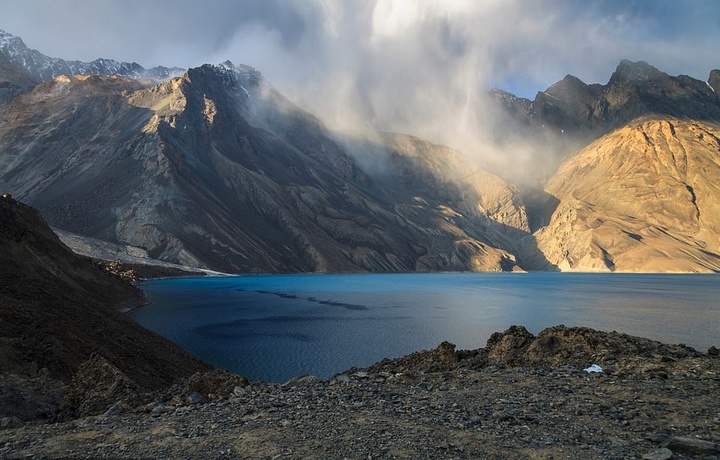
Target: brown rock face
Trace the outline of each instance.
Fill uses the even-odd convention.
[[[563,270],[598,271],[700,272],[720,271],[720,198],[717,185],[720,180],[720,127],[717,123],[675,119],[664,117],[638,120],[605,136],[582,150],[565,162],[547,185],[546,191],[556,197],[559,203],[548,225],[537,234],[538,244],[548,260]]]

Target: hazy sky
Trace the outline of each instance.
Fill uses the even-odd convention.
[[[467,114],[488,88],[499,87],[529,98],[570,73],[589,83],[606,83],[621,59],[644,60],[672,75],[686,74],[705,81],[711,69],[720,67],[720,0],[371,0],[0,0],[0,29],[23,38],[27,45],[48,55],[67,59],[90,60],[100,57],[137,62],[147,67],[158,65],[187,67],[227,60],[257,67],[277,88],[308,109],[334,121],[394,124],[393,129],[432,129],[430,121],[444,116],[459,131],[476,120]]]

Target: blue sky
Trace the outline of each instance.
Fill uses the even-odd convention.
[[[434,130],[439,117],[448,118],[455,128],[474,124],[470,108],[480,106],[486,89],[498,87],[529,98],[570,73],[589,83],[606,83],[621,59],[644,60],[672,75],[685,74],[705,81],[711,69],[720,67],[720,0],[705,0],[347,0],[0,0],[0,29],[23,38],[27,45],[49,55],[69,59],[91,60],[99,57],[138,62],[146,67],[159,65],[187,67],[229,60],[254,66],[287,96],[324,118],[344,123],[368,123],[400,130]]]

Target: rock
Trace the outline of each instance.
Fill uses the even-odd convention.
[[[246,389],[244,387],[240,386],[235,386],[235,388],[233,390],[233,395],[234,395],[238,397],[246,396],[248,393]]]
[[[151,417],[158,417],[165,413],[167,410],[166,406],[159,404],[154,406],[150,412]]]
[[[349,376],[346,374],[339,374],[334,377],[334,380],[338,383],[349,383],[351,380],[350,376]]]
[[[244,377],[230,373],[226,371],[215,370],[208,372],[200,372],[192,375],[188,381],[188,388],[190,392],[196,392],[201,394],[208,399],[218,399],[234,393],[235,387],[244,387],[250,382]]]
[[[644,460],[668,460],[673,457],[673,453],[670,449],[666,448],[662,448],[643,455],[642,458]]]
[[[2,429],[13,428],[19,427],[23,425],[23,423],[19,418],[15,417],[3,417],[0,421],[0,428]]]
[[[708,349],[707,353],[710,357],[711,356],[715,357],[720,355],[720,350],[714,346],[712,346]]]
[[[107,409],[107,411],[102,415],[107,416],[112,416],[119,415],[126,412],[130,409],[129,405],[122,401],[118,401]]]
[[[62,401],[63,408],[72,411],[78,416],[98,415],[106,412],[113,405],[122,400],[132,402],[139,400],[139,387],[114,365],[98,354],[93,354],[90,359],[81,364],[70,385]]]
[[[299,377],[288,381],[283,384],[284,387],[290,387],[310,385],[320,382],[320,379],[313,375],[304,375],[306,376]]]
[[[674,452],[688,455],[707,456],[720,454],[720,444],[695,438],[685,437],[671,437],[667,447]]]
[[[207,400],[203,395],[197,392],[193,392],[186,398],[186,402],[191,405],[199,405],[204,404],[208,401]]]

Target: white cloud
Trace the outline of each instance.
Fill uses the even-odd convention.
[[[711,52],[720,37],[720,2],[661,0],[639,4],[622,0],[603,0],[591,3],[575,0],[247,0],[229,2],[225,0],[99,0],[87,3],[73,0],[0,0],[0,28],[23,37],[30,45],[47,54],[65,58],[91,60],[100,56],[155,65],[192,66],[229,59],[257,67],[279,90],[332,124],[409,132],[468,150],[483,150],[484,92],[494,85],[529,97],[570,73],[587,82],[606,82],[620,59],[645,60],[671,74],[685,73],[704,80],[711,68],[720,66]]]

